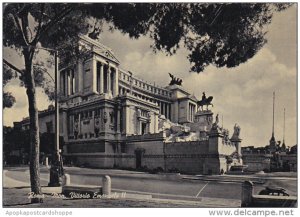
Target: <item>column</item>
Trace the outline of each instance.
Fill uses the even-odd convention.
[[[154,112],[154,124],[153,122],[154,126],[154,133],[157,133],[158,129],[158,121],[157,117],[158,117],[156,112]]]
[[[130,114],[130,108],[127,104],[123,109],[124,109],[123,122],[123,124],[124,128],[123,126],[124,133],[129,134],[130,134],[130,120],[129,122]]]
[[[116,126],[117,130],[117,133],[121,133],[120,132],[121,125],[120,127],[121,121],[120,119],[121,115],[121,107],[118,107],[117,112],[116,122],[117,128]]]
[[[71,73],[69,72],[71,72],[70,68],[67,72],[67,77],[68,87],[67,91],[68,90],[67,94],[68,96],[71,95]]]
[[[173,119],[171,109],[171,105],[173,104],[169,104],[169,111],[168,109],[169,113],[169,118],[172,122]]]
[[[187,117],[187,121],[191,120],[190,119],[190,104],[188,102],[188,109],[187,107],[188,112]]]
[[[64,88],[64,72],[61,72],[60,75],[60,94],[62,97],[65,93],[64,92],[65,89]]]
[[[165,116],[168,120],[167,111],[167,103],[165,103]]]
[[[78,63],[76,77],[77,77],[76,80],[76,91],[78,92],[82,92],[83,90],[83,72],[84,68],[83,67],[83,63],[81,59],[77,61],[79,62]]]
[[[65,85],[64,83],[65,91],[65,96],[68,96],[68,72],[66,69],[64,72],[64,79]]]
[[[78,115],[78,137],[81,133],[81,112],[79,112]]]
[[[191,122],[192,113],[191,104],[189,102],[189,119]]]
[[[104,65],[105,64],[101,63],[100,68],[100,80],[99,78],[100,82],[99,80],[100,90],[100,94],[104,93]]]
[[[92,90],[93,92],[97,92],[97,85],[96,87],[97,83],[96,81],[97,77],[97,61],[95,57],[94,55],[91,61],[92,66],[91,67],[91,74],[92,72],[91,76]]]
[[[111,72],[110,65],[108,65],[107,74],[107,93],[110,94],[111,94],[111,84],[110,86],[111,82],[110,80],[111,76]]]
[[[168,105],[168,104],[167,102],[165,108],[166,106],[165,110],[166,108],[166,118],[169,119]]]
[[[118,88],[119,88],[118,85],[118,78],[119,80],[118,75],[118,68],[115,68],[114,73],[114,85],[113,89],[114,97],[118,96],[119,91]]]
[[[96,78],[96,90],[99,94],[100,92],[100,69],[99,62],[97,63]]]
[[[189,121],[193,120],[192,119],[192,112],[191,103],[189,103]]]
[[[76,86],[75,77],[75,73],[73,69],[72,71],[72,93],[73,95],[76,91]]]
[[[194,109],[194,105],[192,103],[191,108],[191,120],[193,123],[193,119]]]
[[[70,86],[69,90],[70,88],[70,95],[74,94],[73,93],[73,72],[71,68],[69,71],[69,76]]]

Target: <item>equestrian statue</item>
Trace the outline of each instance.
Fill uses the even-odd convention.
[[[207,99],[204,91],[202,97],[202,100],[197,102],[198,107],[201,108],[202,111],[204,111],[203,107],[205,104],[207,109],[205,110],[208,110],[208,106],[211,105],[213,108],[213,104],[211,103],[213,99],[213,96],[209,96]]]

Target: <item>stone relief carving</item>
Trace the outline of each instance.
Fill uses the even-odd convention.
[[[103,122],[106,123],[108,119],[107,114],[108,113],[104,111],[103,116]]]
[[[94,129],[96,137],[98,137],[99,132],[100,128],[100,117],[96,117],[95,120],[94,125]]]
[[[110,119],[111,121],[109,122],[113,123],[114,121],[114,111],[110,111],[112,112],[109,112]]]
[[[213,120],[211,116],[207,116],[206,119],[208,125],[212,124],[212,122]]]

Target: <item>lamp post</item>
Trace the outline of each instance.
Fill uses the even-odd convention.
[[[38,45],[37,44],[36,49],[40,49],[48,51],[51,53],[54,53],[55,63],[55,77],[54,81],[55,85],[55,140],[55,145],[50,171],[50,180],[48,184],[48,186],[54,187],[57,186],[61,186],[61,181],[60,177],[62,176],[63,172],[63,165],[62,158],[60,153],[59,144],[59,107],[58,98],[59,82],[58,84],[59,71],[58,67],[59,63],[58,51],[53,49],[45,48]]]
[[[59,64],[58,51],[54,49],[55,65],[55,153],[53,154],[53,158],[50,170],[50,181],[47,186],[61,186],[61,182],[60,178],[63,172],[61,154],[60,156],[59,141],[59,112],[58,93],[59,86],[58,81],[58,72],[59,74],[58,65]]]

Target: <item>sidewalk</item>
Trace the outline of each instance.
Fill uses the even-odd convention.
[[[133,207],[138,208],[142,207],[171,208],[184,208],[217,207],[213,204],[203,204],[198,202],[188,201],[173,200],[153,199],[142,200],[140,199],[130,199],[126,198],[110,199],[70,199],[54,198],[49,195],[45,195],[44,202],[40,204],[30,204],[30,200],[27,195],[28,191],[25,189],[12,188],[8,189],[4,189],[3,192],[4,195],[3,200],[3,207],[10,208],[14,207],[25,208],[60,208],[114,208],[122,208]]]

